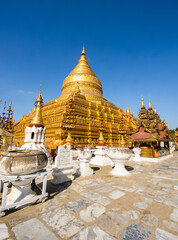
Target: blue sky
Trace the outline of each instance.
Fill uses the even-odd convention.
[[[141,97],[144,98],[145,106],[148,107],[149,96],[151,98],[152,106],[156,106],[161,119],[166,121],[170,129],[178,127],[178,13],[178,0],[168,0],[123,0],[82,1],[78,0],[72,1],[49,0],[13,1],[0,1],[0,98],[9,104],[12,100],[15,120],[19,120],[23,114],[28,114],[33,107],[41,83],[42,85],[42,93],[45,103],[60,96],[63,79],[69,74],[76,65],[84,43],[90,66],[102,83],[103,87],[103,96],[117,106],[126,109],[128,104],[131,111],[136,117],[141,106]],[[0,112],[3,105],[1,103]]]

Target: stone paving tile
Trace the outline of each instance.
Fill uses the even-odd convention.
[[[96,192],[105,193],[115,190],[114,189],[113,187],[112,187],[104,187],[96,190],[98,191]]]
[[[104,215],[100,217],[97,222],[97,226],[98,224],[99,226],[100,227],[105,231],[111,235],[117,237],[119,233],[119,232],[121,229],[121,225],[114,219],[106,215]]]
[[[104,185],[110,186],[116,184],[113,182],[108,182]]]
[[[107,198],[97,193],[85,192],[80,193],[81,195],[91,200],[101,204],[105,206],[111,203],[111,202],[112,201]]]
[[[134,203],[133,206],[138,207],[140,209],[145,209],[149,206],[144,202],[137,202],[139,203]]]
[[[100,184],[105,183],[103,180],[96,178],[94,179],[86,179],[78,181],[78,185],[79,184],[83,186],[84,186],[97,183],[102,183]]]
[[[151,196],[151,197],[154,201],[162,203],[162,201],[163,203],[166,197],[164,196]]]
[[[148,225],[152,226],[156,226],[158,223],[158,218],[156,216],[149,214],[143,214],[145,215],[141,218],[141,222]]]
[[[148,198],[143,196],[140,198],[146,202],[144,203],[150,204],[154,201],[150,198]]]
[[[86,185],[85,184],[85,188],[94,190],[95,189],[100,188],[102,185],[98,183],[94,183]]]
[[[122,215],[129,219],[134,220],[138,219],[140,215],[140,212],[138,211],[132,210],[128,210],[130,211],[124,211],[123,210]]]
[[[121,191],[117,190],[114,191],[109,193],[109,197],[112,199],[116,199],[120,198],[125,195],[125,193]]]
[[[145,187],[140,185],[133,185],[132,188],[134,188],[140,191],[144,191]]]
[[[161,183],[157,184],[162,187],[168,188],[172,188],[172,184]]]
[[[18,215],[18,214],[13,218],[8,219],[8,224],[12,227],[23,222],[25,222],[33,218],[34,218],[38,217],[38,213],[35,213],[31,214],[26,214],[22,216],[23,215]]]
[[[14,233],[17,240],[39,240],[50,239],[57,240],[58,238],[42,223],[38,220],[38,219],[34,218],[27,221],[17,225],[16,226],[12,228],[12,230]]]
[[[162,180],[160,179],[155,179],[151,180],[148,180],[147,183],[148,183],[152,185],[152,184],[156,184],[160,181]]]
[[[69,189],[66,190],[61,193],[57,195],[57,198],[60,198],[58,199],[63,198],[61,199],[67,198],[72,194],[74,193]]]
[[[177,199],[178,199],[178,195],[172,194],[172,198]]]
[[[154,176],[152,177],[164,179],[172,181],[176,181],[178,179],[169,177],[161,176],[157,175],[159,176]]]
[[[85,180],[81,180],[77,183],[80,184],[82,186],[88,185],[94,183],[95,182],[97,182],[92,179],[83,179]]]
[[[41,216],[44,221],[61,237],[64,238],[70,237],[74,235],[81,230],[84,226],[83,222],[82,222],[77,219],[66,210],[61,208],[58,208],[42,215]]]
[[[85,209],[80,211],[80,218],[82,219],[86,222],[91,222],[93,221],[105,212],[105,207],[97,203],[94,203],[94,204],[90,206]]]
[[[178,208],[178,201],[177,200],[167,199],[166,199],[164,203],[171,206],[176,207]]]
[[[97,226],[95,225],[93,225],[81,231],[71,239],[74,240],[115,240],[117,239],[113,237],[108,234],[102,230]]]
[[[161,190],[162,188],[163,187],[156,185],[152,185],[154,186],[151,186],[152,191],[155,190]]]
[[[82,209],[87,207],[93,203],[93,202],[85,198],[81,198],[75,201],[69,202],[63,206],[66,208],[66,209],[74,213],[78,212]]]
[[[118,222],[118,223],[123,224],[127,224],[128,222],[127,218],[122,215],[114,213],[115,212],[108,212],[105,214]]]
[[[57,198],[53,198],[55,199],[51,199],[47,201],[42,204],[41,205],[39,209],[40,209],[42,213],[47,212],[51,210],[60,206],[61,204],[60,200]]]
[[[178,224],[174,222],[166,220],[164,220],[163,223],[165,226],[167,228],[171,231],[173,231],[178,234]]]
[[[174,208],[173,211],[170,216],[170,219],[174,221],[178,222],[178,209],[176,208]]]
[[[172,234],[164,230],[157,228],[155,232],[155,240],[178,240],[178,236]]]
[[[9,237],[8,228],[5,223],[1,223],[3,224],[0,224],[0,240],[3,240]]]
[[[163,190],[170,193],[178,194],[178,191],[174,189],[170,189],[164,188],[161,190]]]
[[[111,211],[116,211],[116,212],[121,210],[119,209],[121,208],[111,208]]]
[[[163,196],[167,196],[167,193],[161,190],[157,191],[153,191],[152,194],[155,195]]]
[[[133,192],[137,189],[133,188],[129,188],[116,185],[113,187],[115,187],[128,192]]]
[[[126,228],[124,232],[120,235],[120,239],[123,240],[147,240],[149,237],[151,233],[151,229],[144,227],[143,225],[132,222],[132,224]]]
[[[103,180],[99,178],[96,178],[93,180],[101,184],[105,184],[105,180]]]
[[[72,185],[74,184],[72,184],[70,187],[70,189],[71,189],[79,193],[86,190],[85,189],[84,187],[77,184]]]

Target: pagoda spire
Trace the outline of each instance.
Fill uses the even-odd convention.
[[[150,98],[149,101],[149,109],[152,109],[151,102]]]
[[[146,108],[144,106],[143,98],[141,99],[142,103],[142,108]]]
[[[39,127],[43,127],[44,126],[42,116],[42,109],[43,99],[41,95],[41,87],[40,85],[40,90],[37,98],[35,104],[36,108],[35,112],[35,116],[34,116],[30,125],[30,127],[33,126]]]
[[[157,111],[155,106],[154,109],[155,114],[157,114]]]
[[[130,110],[128,105],[127,104],[126,114],[130,114]]]
[[[83,45],[83,49],[81,55],[85,55],[84,43]]]
[[[83,49],[77,65],[76,66],[65,79],[64,78],[61,94],[62,92],[61,96],[66,96],[71,94],[71,91],[75,91],[76,82],[79,82],[80,86],[80,89],[82,94],[86,94],[85,96],[89,98],[92,98],[89,96],[102,97],[103,90],[102,89],[102,85],[100,81],[90,67],[87,60],[85,53],[85,49],[83,46]]]

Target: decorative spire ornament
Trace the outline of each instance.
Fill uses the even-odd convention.
[[[30,127],[33,126],[39,127],[43,127],[44,126],[42,116],[42,109],[43,99],[41,95],[41,87],[40,85],[40,90],[37,98],[35,104],[36,107],[35,112],[35,116],[34,116],[30,125]]]
[[[154,109],[155,114],[157,114],[157,111],[155,106]]]
[[[144,108],[144,105],[143,98],[141,99],[142,103],[142,108]]]
[[[130,110],[128,105],[127,104],[126,114],[130,114]]]
[[[83,49],[81,55],[85,55],[84,43],[83,45]]]
[[[152,109],[151,102],[150,98],[149,101],[149,109]]]

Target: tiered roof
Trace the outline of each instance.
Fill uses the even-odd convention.
[[[153,110],[151,104],[151,100],[149,100],[149,107],[147,110],[144,105],[143,98],[142,100],[142,106],[140,110],[137,118],[138,120],[136,130],[131,136],[132,140],[145,141],[158,141],[156,142],[163,141],[167,141],[169,137],[168,136],[168,129],[166,124],[165,121],[161,121],[159,115],[158,115],[155,107],[155,110]]]

